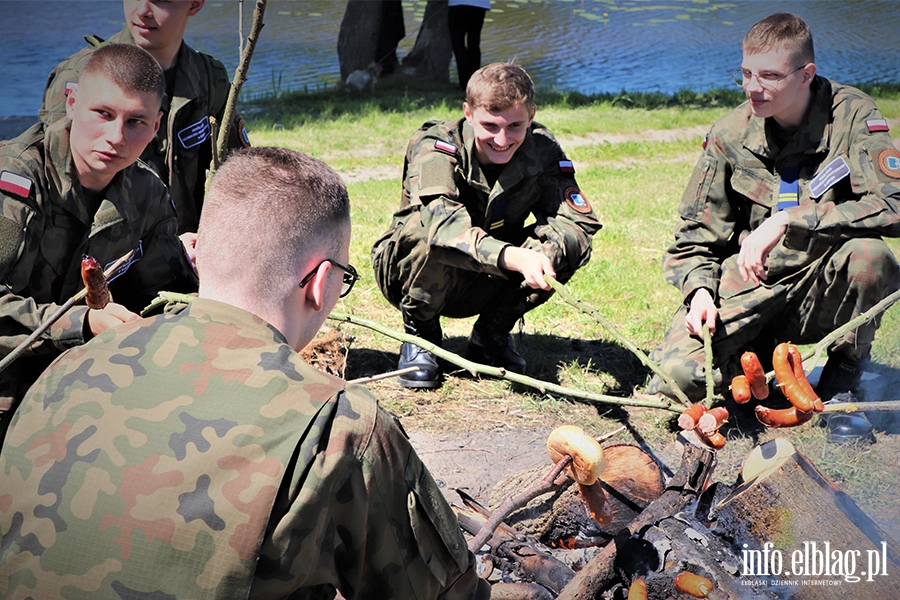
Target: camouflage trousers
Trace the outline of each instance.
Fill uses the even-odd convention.
[[[408,236],[401,245],[396,239],[384,238],[372,248],[372,261],[377,285],[390,303],[417,321],[427,321],[439,316],[461,318],[479,315],[490,318],[501,328],[512,328],[516,321],[529,311],[547,301],[554,292],[527,287],[519,273],[507,273],[506,277],[486,273],[466,268],[440,260],[424,239],[410,246]],[[565,283],[574,273],[566,260],[564,265],[554,265],[559,281]],[[538,249],[540,245],[539,241],[529,238],[521,246]]]
[[[880,238],[849,239],[834,248],[831,252],[791,277],[783,278],[776,283],[758,285],[741,280],[734,255],[724,262],[719,292],[719,316],[712,340],[714,377],[717,390],[725,390],[734,376],[741,373],[740,356],[745,351],[755,351],[765,367],[770,368],[772,351],[777,343],[787,341],[799,344],[817,343],[828,334],[870,308],[900,287],[900,265],[886,244]],[[687,333],[685,322],[688,307],[683,305],[676,312],[661,346],[655,349],[651,356],[692,401],[705,397],[705,361],[702,340]],[[855,360],[868,356],[880,319],[876,318],[847,333],[831,345],[829,350]],[[671,389],[655,376],[647,391],[671,395]]]

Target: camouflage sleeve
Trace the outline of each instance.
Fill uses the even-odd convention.
[[[806,249],[811,238],[832,242],[854,237],[875,236],[900,237],[900,154],[894,146],[885,121],[873,100],[861,94],[846,98],[835,107],[832,130],[832,145],[840,144],[848,149],[847,160],[852,193],[855,198],[840,197],[834,188],[829,189],[818,201],[787,209],[790,219],[784,243],[787,248]],[[874,124],[885,124],[883,128]]]
[[[32,298],[21,295],[21,291],[28,288],[34,263],[38,256],[43,231],[42,218],[29,202],[23,201],[13,195],[0,192],[0,273],[4,293],[0,298],[0,355],[5,356],[36,330],[46,318],[58,311],[61,306],[53,303],[38,303]],[[68,348],[84,343],[83,330],[87,307],[73,307],[27,350],[26,355],[38,355],[53,356]],[[28,173],[27,167],[24,163],[5,157],[2,168],[10,168],[11,172]],[[42,192],[39,188],[32,192],[38,197]]]
[[[454,515],[394,419],[376,404],[375,399],[359,386],[351,386],[337,398],[338,407],[330,422],[321,424],[326,437],[317,448],[300,448],[301,457],[313,464],[292,476],[289,510],[282,516],[273,515],[271,554],[261,557],[253,596],[261,598],[283,597],[302,589],[310,597],[330,597],[337,588],[347,600],[397,598],[481,600],[489,597],[489,585],[475,575],[473,557],[466,547]],[[267,570],[274,560],[289,576],[267,578]]]
[[[592,248],[592,237],[602,227],[589,201],[579,187],[573,173],[563,173],[559,165],[569,161],[562,150],[555,142],[551,154],[547,156],[548,170],[540,180],[541,201],[531,209],[536,221],[534,229],[535,238],[529,238],[523,246],[538,251],[550,258],[557,271],[573,272],[588,262]]]
[[[92,48],[80,51],[58,64],[51,72],[46,83],[41,107],[38,112],[40,120],[49,125],[66,116],[66,100],[69,89],[78,82],[80,72],[90,54]]]
[[[509,244],[491,236],[483,229],[474,225],[464,204],[458,201],[459,195],[458,187],[461,176],[457,172],[458,158],[454,155],[435,149],[436,138],[427,135],[422,137],[410,154],[404,180],[404,190],[411,207],[419,206],[419,216],[426,239],[435,257],[447,264],[463,269],[484,272],[495,275],[504,275],[503,270],[498,265],[500,253]]]

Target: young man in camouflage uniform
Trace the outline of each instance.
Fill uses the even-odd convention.
[[[704,396],[703,350],[700,335],[704,323],[712,330],[716,384],[723,390],[738,371],[741,352],[752,349],[769,362],[776,342],[812,343],[868,309],[900,286],[897,261],[880,236],[900,235],[900,154],[892,143],[886,122],[872,99],[859,91],[817,76],[811,34],[805,22],[793,15],[781,13],[767,17],[752,27],[744,39],[742,69],[735,74],[749,100],[713,125],[682,201],[675,241],[662,260],[666,279],[682,291],[684,301],[655,357],[692,400]],[[879,324],[877,319],[849,332],[833,344],[817,390],[823,401],[855,389]],[[829,420],[833,440],[874,439],[864,416],[840,416]],[[671,393],[657,379],[651,382],[650,390]]]
[[[0,596],[54,598],[65,596],[191,598],[333,598],[336,590],[348,600],[398,598],[488,599],[490,586],[478,577],[455,516],[393,417],[362,387],[317,371],[296,352],[311,340],[339,298],[349,293],[358,275],[348,264],[350,234],[349,199],[339,176],[324,163],[298,152],[273,147],[238,151],[216,172],[201,219],[197,249],[202,278],[198,297],[183,311],[125,324],[60,357],[31,390],[14,418],[0,461]]]
[[[151,0],[124,0],[126,28],[111,37],[108,42],[135,44],[151,53],[165,71],[166,93],[162,107],[163,112],[162,125],[141,156],[142,160],[153,168],[167,184],[176,208],[179,234],[196,231],[204,196],[206,172],[210,164],[212,148],[209,117],[214,117],[221,128],[225,106],[230,87],[228,75],[222,63],[207,54],[198,52],[182,41],[189,18],[200,12],[206,0],[180,0],[172,2],[155,2]],[[50,73],[39,114],[44,123],[51,124],[65,116],[65,100],[69,91],[78,87],[79,72],[92,52],[106,42],[95,36],[86,36],[90,45],[62,62]],[[242,121],[236,115],[227,146],[233,150],[250,144]],[[195,238],[191,234],[185,238],[185,244],[192,244]]]
[[[13,140],[0,144],[0,279],[5,288],[0,304],[0,355],[7,355],[84,286],[79,272],[82,254],[92,255],[104,266],[135,249],[134,263],[110,286],[114,301],[101,311],[81,305],[71,309],[23,355],[0,374],[0,441],[7,425],[10,409],[56,355],[115,325],[132,319],[160,290],[194,291],[198,282],[176,232],[175,214],[164,184],[152,171],[135,162],[159,125],[164,84],[161,70],[150,54],[132,45],[110,44],[86,63],[83,78],[91,84],[67,97],[68,118],[49,127],[40,122]]]
[[[565,283],[590,257],[592,235],[601,227],[590,205],[577,186],[573,166],[550,132],[535,122],[534,85],[525,71],[512,63],[496,63],[479,69],[469,80],[463,118],[456,121],[427,121],[411,139],[405,157],[401,206],[387,232],[373,245],[372,258],[377,283],[385,297],[401,311],[406,331],[438,345],[442,340],[439,316],[459,318],[478,315],[468,344],[469,359],[521,373],[526,361],[514,350],[510,330],[526,312],[545,302],[553,293],[543,276],[553,276]],[[400,384],[412,388],[431,388],[439,386],[439,368],[434,354],[407,342],[401,346],[399,369],[415,365],[417,371],[400,376]]]

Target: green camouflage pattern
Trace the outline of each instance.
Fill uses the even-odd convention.
[[[33,387],[17,412],[0,455],[0,596],[7,598],[332,598],[337,588],[347,600],[398,598],[487,599],[490,586],[478,576],[454,515],[394,419],[362,388],[307,366],[274,327],[240,308],[199,298],[184,311],[125,324],[63,354]]]
[[[543,252],[551,261],[561,281],[565,281],[590,259],[592,236],[602,227],[588,203],[583,213],[566,201],[567,191],[580,191],[573,172],[562,172],[560,162],[568,158],[548,129],[533,122],[522,145],[502,170],[491,188],[474,154],[474,132],[464,118],[456,121],[431,121],[424,124],[410,140],[404,162],[402,202],[387,232],[375,243],[371,254],[377,283],[387,300],[423,320],[438,314],[469,316],[495,295],[484,287],[519,288],[521,283],[497,265],[501,251],[509,244]],[[513,289],[506,292],[522,299],[524,311],[546,300],[550,294],[542,291]]]
[[[0,300],[0,356],[4,356],[22,342],[65,302],[83,288],[80,267],[82,254],[94,256],[104,267],[140,245],[144,256],[132,265],[125,274],[110,284],[113,300],[138,313],[160,290],[195,292],[198,281],[180,240],[175,235],[175,214],[164,184],[147,168],[137,163],[118,173],[91,210],[75,173],[69,146],[69,120],[63,120],[51,127],[38,123],[12,141],[0,143],[0,170],[30,179],[31,189],[26,198],[10,192],[0,192],[0,280],[5,288]],[[0,408],[9,409],[54,357],[64,350],[85,342],[85,305],[76,306],[52,326],[50,330],[8,368],[0,373]],[[8,418],[0,409],[0,441]]]
[[[764,119],[753,117],[747,102],[714,124],[681,203],[674,242],[662,259],[665,279],[681,291],[686,304],[677,311],[662,346],[654,352],[654,357],[692,399],[704,397],[703,342],[686,334],[684,317],[692,294],[701,287],[709,289],[719,305],[720,319],[713,341],[716,384],[725,386],[736,373],[741,352],[755,349],[764,361],[778,340],[812,344],[881,300],[900,286],[900,266],[881,238],[900,236],[900,173],[880,167],[879,157],[896,152],[888,131],[871,130],[868,124],[883,118],[874,101],[860,91],[817,76],[806,120],[781,151],[773,144]],[[758,285],[742,281],[736,263],[741,241],[778,209],[781,171],[793,167],[799,169],[799,205],[785,209],[790,219],[784,238],[768,256],[767,280]],[[877,319],[842,337],[831,348],[856,359],[867,355],[879,323]],[[843,157],[849,167],[849,175],[834,183],[820,197],[810,198],[809,182],[837,157]],[[671,393],[655,378],[649,390]]]
[[[196,232],[205,192],[206,172],[210,164],[212,148],[207,117],[214,116],[221,127],[230,84],[227,72],[221,62],[182,43],[176,62],[175,82],[171,97],[164,98],[162,123],[156,137],[148,144],[141,157],[167,184],[176,207],[179,234],[188,231]],[[39,115],[42,121],[50,125],[66,116],[66,101],[67,87],[77,83],[80,72],[92,52],[104,42],[95,36],[88,36],[89,46],[60,63],[49,75]],[[236,114],[228,141],[229,151],[249,145],[242,119]],[[135,44],[130,32],[126,29],[112,36],[107,43]]]

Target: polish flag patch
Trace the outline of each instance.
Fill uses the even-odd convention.
[[[0,175],[0,191],[15,195],[24,198],[29,198],[33,183],[30,179],[15,173],[4,171]]]
[[[562,173],[575,173],[574,164],[569,160],[559,160],[559,168]]]
[[[446,142],[442,140],[436,140],[434,144],[434,148],[441,151],[452,155],[457,152],[457,147],[450,143]]]
[[[77,90],[78,88],[78,83],[76,82],[67,81],[66,83],[65,90],[65,96],[67,96],[73,91]]]
[[[889,127],[886,119],[882,118],[883,119],[874,119],[866,120],[866,124],[869,132],[870,133],[874,132],[889,131]]]

